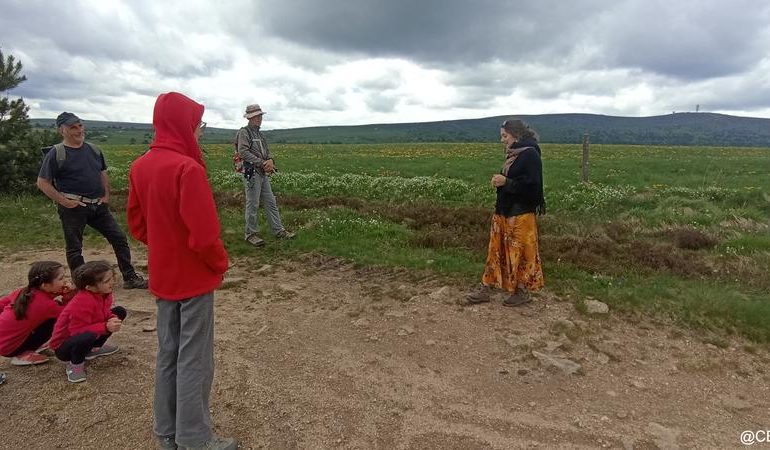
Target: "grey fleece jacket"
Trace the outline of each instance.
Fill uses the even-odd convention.
[[[257,173],[264,175],[264,171],[262,167],[263,162],[273,158],[272,157],[265,137],[258,127],[247,126],[240,129],[238,133],[237,145],[237,149],[243,161],[249,163],[253,164]]]

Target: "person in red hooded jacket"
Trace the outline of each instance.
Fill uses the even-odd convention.
[[[54,261],[37,261],[31,265],[28,275],[28,283],[26,287],[17,289],[0,300],[0,355],[11,358],[11,365],[34,365],[47,362],[48,358],[37,352],[48,347],[47,343],[51,337],[56,320],[63,308],[63,304],[75,293],[65,278],[65,270],[62,264]]]
[[[228,267],[228,257],[220,236],[220,224],[198,141],[206,125],[202,120],[204,106],[178,92],[160,94],[155,103],[153,121],[155,136],[149,151],[132,163],[129,172],[129,192],[127,210],[128,227],[131,235],[148,246],[149,290],[156,296],[158,348],[156,371],[153,430],[162,448],[197,448],[236,449],[238,444],[233,438],[220,438],[212,434],[209,404],[209,399],[214,370],[213,351],[213,291],[219,286]]]
[[[110,336],[121,329],[122,321],[127,317],[127,310],[120,306],[113,307],[113,288],[115,281],[115,273],[111,264],[104,260],[87,262],[73,270],[73,280],[78,291],[66,305],[57,318],[49,344],[59,360],[66,362],[66,373],[69,382],[76,383],[86,381],[85,361],[115,353],[120,349],[116,346],[106,343]]]

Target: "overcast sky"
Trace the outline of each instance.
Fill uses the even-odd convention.
[[[31,108],[30,117],[52,117],[66,109],[86,119],[150,123],[157,94],[177,90],[204,104],[209,126],[234,127],[243,125],[242,111],[248,103],[258,102],[267,113],[264,128],[435,121],[504,115],[578,112],[630,116],[645,116],[699,110],[770,118],[770,2],[754,0],[357,0],[167,0],[95,1],[0,0],[0,48],[21,60],[28,80],[9,94],[23,97]]]

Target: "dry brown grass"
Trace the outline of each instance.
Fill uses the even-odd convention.
[[[541,223],[541,255],[546,263],[560,261],[597,273],[616,274],[627,273],[630,269],[644,273],[667,273],[694,278],[719,277],[744,280],[748,285],[759,286],[770,285],[758,266],[745,258],[720,256],[707,251],[719,243],[718,238],[698,229],[686,227],[658,229],[645,229],[637,223],[616,221],[589,230],[573,229],[559,225],[557,216],[548,216]],[[312,198],[293,196],[279,196],[279,206],[297,210],[345,207],[366,215],[375,215],[396,223],[401,223],[415,232],[408,243],[416,247],[439,249],[458,248],[484,254],[487,249],[491,211],[485,208],[471,207],[454,207],[429,204],[396,204],[341,197]],[[243,192],[215,192],[216,205],[225,208],[241,208],[243,204]],[[112,194],[112,209],[125,209],[126,192],[117,191]],[[561,226],[571,231],[558,230]]]

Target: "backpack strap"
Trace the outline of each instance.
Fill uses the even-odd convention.
[[[55,153],[56,151],[56,155],[57,166],[59,166],[60,167],[66,158],[66,152],[65,147],[63,143],[59,143],[54,145]]]
[[[63,164],[66,159],[66,151],[65,147],[63,143],[58,143],[53,146],[54,150],[55,148],[57,165],[59,168]],[[103,155],[102,151],[99,147],[92,143],[87,141],[84,143],[89,146],[99,161]]]
[[[97,159],[101,159],[102,155],[102,150],[96,145],[90,142],[86,141],[85,143],[89,145],[89,146],[97,157]]]
[[[251,150],[253,145],[253,137],[251,133],[248,128],[249,127],[243,127],[238,131],[245,131],[247,134],[249,138],[248,140],[249,150]]]

